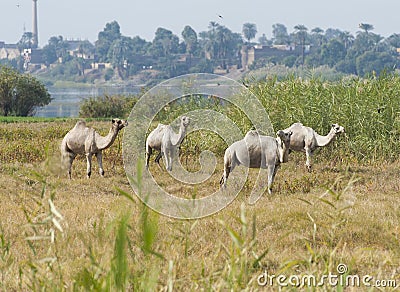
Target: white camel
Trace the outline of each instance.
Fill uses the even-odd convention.
[[[128,121],[117,119],[113,119],[111,128],[107,136],[103,137],[92,128],[87,127],[85,121],[78,121],[74,127],[65,136],[61,144],[61,153],[62,165],[67,167],[69,179],[71,176],[71,170],[73,161],[78,154],[85,154],[87,161],[87,178],[90,178],[91,174],[92,155],[94,154],[97,158],[100,176],[104,176],[104,172],[102,164],[102,150],[109,148],[112,145],[121,129],[128,125]]]
[[[190,118],[186,116],[182,116],[180,120],[181,120],[180,127],[178,134],[175,133],[170,125],[159,124],[149,135],[146,141],[146,168],[148,168],[150,156],[154,150],[160,151],[156,158],[155,162],[159,164],[159,161],[162,156],[164,156],[165,166],[168,171],[172,171],[172,162],[178,147],[179,147],[183,140],[186,134],[186,130],[190,122]]]
[[[268,177],[268,193],[272,194],[272,185],[277,171],[281,163],[287,162],[288,158],[289,146],[291,137],[291,133],[280,130],[277,133],[277,138],[260,135],[257,131],[251,130],[245,135],[244,139],[235,142],[226,149],[224,157],[224,172],[220,182],[221,186],[225,188],[228,177],[235,167],[235,166],[242,165],[249,168],[260,168],[267,169]]]
[[[325,136],[319,135],[315,130],[300,123],[295,123],[283,131],[287,132],[290,131],[292,132],[290,143],[290,150],[297,151],[306,152],[306,166],[309,172],[311,171],[311,157],[313,153],[316,148],[325,146],[334,140],[336,136],[340,134],[345,132],[345,128],[337,124],[332,124],[330,132]]]

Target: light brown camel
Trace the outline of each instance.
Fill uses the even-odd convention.
[[[90,178],[91,174],[92,155],[94,154],[97,158],[100,176],[104,176],[104,172],[102,164],[102,150],[109,148],[112,145],[121,129],[128,125],[128,121],[117,119],[113,119],[111,128],[107,136],[103,137],[92,128],[87,127],[85,121],[78,121],[74,127],[65,136],[61,144],[61,155],[62,165],[67,167],[69,179],[71,176],[71,170],[73,161],[78,154],[82,154],[86,155],[87,163],[87,178]]]
[[[190,122],[190,118],[186,116],[183,116],[179,119],[181,120],[180,127],[178,134],[175,133],[170,125],[158,124],[157,128],[152,131],[147,138],[146,143],[146,168],[148,168],[149,160],[153,150],[160,151],[155,160],[159,164],[160,157],[164,156],[165,162],[165,166],[168,171],[172,171],[172,162],[175,155],[176,150],[180,145],[184,138],[186,134],[186,130]]]
[[[283,131],[287,132],[290,131],[292,132],[290,143],[290,150],[297,151],[306,152],[306,166],[309,172],[311,171],[311,157],[315,149],[319,147],[323,147],[327,145],[333,141],[337,135],[345,132],[345,128],[337,124],[332,124],[330,132],[325,136],[318,134],[315,130],[300,123],[295,123]]]

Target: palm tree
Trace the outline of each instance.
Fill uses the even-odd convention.
[[[219,25],[217,22],[212,21],[210,22],[208,27],[211,32],[211,33],[215,33],[215,31]]]
[[[217,58],[218,52],[217,35],[216,31],[220,25],[216,22],[211,21],[208,26],[209,30],[206,32],[200,32],[199,36],[203,39],[203,41],[204,45],[203,45],[205,53],[207,59],[213,60]]]
[[[251,39],[255,38],[256,32],[257,34],[257,29],[255,24],[251,23],[244,23],[243,25],[242,32],[244,37],[247,41],[249,44]]]
[[[293,28],[295,29],[295,33],[300,42],[302,50],[302,65],[304,65],[304,58],[305,46],[305,42],[307,35],[307,31],[308,29],[303,25],[297,25]]]
[[[217,57],[221,62],[220,64],[223,69],[227,68],[226,67],[226,62],[228,55],[229,44],[231,41],[231,31],[227,28],[224,26],[219,26],[217,29],[216,33],[217,49]]]
[[[368,32],[373,30],[374,28],[374,26],[370,24],[360,23],[359,26],[359,28],[363,30],[367,35],[368,33]]]
[[[318,43],[318,46],[321,46],[322,45],[323,35],[324,30],[320,29],[322,28],[317,27],[311,30],[312,35],[315,37],[315,38]]]
[[[376,50],[378,44],[383,38],[379,35],[373,33],[369,33],[374,29],[373,25],[369,24],[359,23],[359,28],[363,30],[362,31],[358,31],[357,34],[357,41],[361,46],[362,50],[360,51]]]
[[[339,37],[340,40],[344,45],[346,49],[347,50],[354,41],[354,36],[347,31],[343,32],[342,32]]]
[[[110,48],[109,54],[108,58],[112,61],[111,62],[115,68],[116,67],[118,73],[122,80],[123,78],[124,80],[124,74],[123,76],[122,72],[124,68],[124,64],[129,60],[130,55],[132,52],[131,42],[130,42],[128,37],[126,37],[122,36],[122,37],[114,41]]]

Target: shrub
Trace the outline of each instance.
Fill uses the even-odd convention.
[[[0,66],[0,114],[6,116],[32,116],[35,112],[35,108],[46,105],[50,103],[51,99],[50,95],[45,87],[42,83],[32,76],[27,74],[21,74],[9,67],[4,66]]]
[[[134,96],[122,96],[114,95],[114,96],[105,94],[107,95],[96,97],[92,97],[85,99],[81,102],[80,107],[79,116],[83,118],[106,118],[119,117],[123,118],[128,116],[132,108],[135,104],[137,102],[138,98]]]

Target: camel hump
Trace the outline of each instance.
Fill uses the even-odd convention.
[[[260,149],[262,136],[260,134],[257,130],[249,130],[251,131],[247,132],[243,140],[244,140],[247,148],[250,153]]]
[[[292,131],[296,132],[303,131],[303,129],[308,128],[302,124],[303,123],[297,122],[295,123],[294,123],[289,127],[283,130],[285,132]]]
[[[259,133],[257,130],[251,130],[247,132],[245,136],[245,139],[251,139],[257,137],[259,137],[260,134]]]
[[[297,123],[292,124],[292,127],[303,127],[305,126],[301,123],[299,122],[295,122]]]
[[[87,127],[86,126],[86,122],[82,120],[81,120],[77,122],[75,126],[75,128]]]
[[[152,136],[157,135],[155,136],[163,135],[162,133],[165,131],[166,127],[166,125],[162,124],[158,124],[156,128],[150,133]]]

